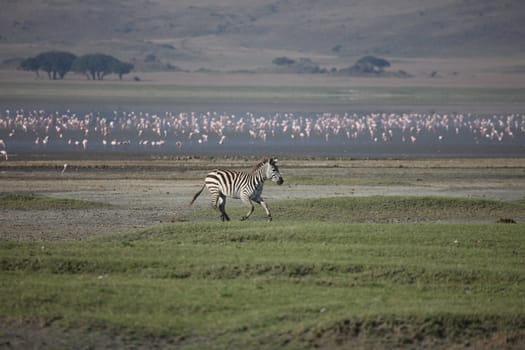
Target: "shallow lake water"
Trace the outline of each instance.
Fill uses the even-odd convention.
[[[517,113],[485,114],[481,113],[431,112],[270,112],[155,112],[124,110],[100,111],[72,110],[6,110],[0,111],[0,150],[4,161],[10,155],[61,153],[102,153],[113,154],[130,153],[229,156],[266,154],[296,156],[358,158],[463,157],[523,157],[525,153],[525,114]]]

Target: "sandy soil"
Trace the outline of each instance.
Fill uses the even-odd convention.
[[[164,169],[159,167],[149,170],[142,164],[127,163],[124,168],[112,167],[102,169],[82,168],[80,163],[68,173],[62,174],[52,167],[48,168],[29,163],[20,166],[0,169],[1,192],[34,193],[57,197],[87,200],[109,203],[112,207],[76,210],[0,210],[0,239],[5,240],[37,241],[58,240],[79,240],[94,236],[126,231],[132,229],[179,221],[182,216],[191,217],[191,211],[209,208],[209,195],[205,192],[190,209],[188,205],[193,195],[199,190],[207,170],[205,162],[191,165],[194,169]],[[265,186],[264,197],[271,207],[272,202],[289,199],[342,196],[401,195],[421,195],[467,197],[506,200],[516,200],[525,198],[525,159],[477,160],[473,159],[450,161],[440,160],[416,161],[289,161],[288,166],[284,160],[281,170],[285,179],[294,176],[331,177],[335,179],[350,178],[355,179],[355,185],[303,185],[286,183],[280,187],[270,182]],[[264,220],[263,210],[257,207],[252,220]],[[240,201],[230,199],[228,206],[241,206]],[[209,220],[217,220],[217,214],[211,208]],[[240,166],[247,162],[243,161],[233,165]],[[278,214],[274,212],[274,219],[278,221]],[[210,169],[217,166],[209,164]]]

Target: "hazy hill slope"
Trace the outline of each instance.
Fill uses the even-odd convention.
[[[147,54],[174,64],[191,60],[205,62],[214,60],[214,50],[239,50],[245,48],[274,52],[281,50],[299,55],[319,54],[357,56],[368,54],[423,57],[434,56],[514,55],[525,51],[524,34],[525,3],[521,0],[488,1],[476,0],[399,0],[388,2],[377,0],[228,0],[219,2],[212,0],[113,0],[8,0],[3,2],[0,14],[0,60],[29,56],[46,49],[65,49],[79,54],[96,51],[114,54],[124,59],[143,59]]]

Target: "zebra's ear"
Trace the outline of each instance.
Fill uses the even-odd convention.
[[[278,159],[277,158],[273,158],[273,164],[277,164],[278,163]]]

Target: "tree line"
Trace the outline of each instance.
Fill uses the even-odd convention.
[[[38,77],[40,71],[46,72],[50,80],[54,80],[63,79],[67,73],[71,71],[77,73],[85,74],[88,79],[97,80],[102,80],[109,74],[118,74],[120,81],[124,74],[129,74],[134,67],[133,64],[123,62],[112,56],[98,53],[94,54],[88,54],[78,57],[70,52],[58,51],[48,51],[38,54],[37,56],[24,59],[20,64],[19,68],[28,71],[34,71]]]
[[[321,67],[309,59],[307,58],[301,58],[297,60],[284,56],[273,59],[272,64],[279,66],[281,71],[296,73],[327,73],[350,76],[386,76],[407,77],[411,76],[404,71],[400,70],[396,72],[389,72],[384,70],[392,65],[391,63],[385,59],[369,55],[359,58],[353,65],[346,68],[339,69],[333,68],[329,70]]]

